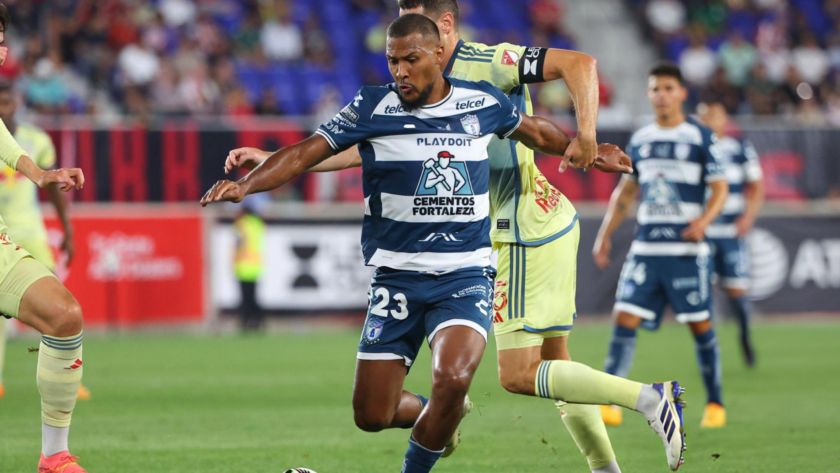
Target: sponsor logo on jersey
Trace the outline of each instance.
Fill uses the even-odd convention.
[[[679,289],[694,288],[699,287],[700,283],[698,277],[684,277],[680,278],[674,278],[672,281],[672,285],[674,289]]]
[[[417,146],[428,146],[441,147],[445,146],[450,147],[471,147],[473,139],[469,138],[443,137],[434,137],[430,138],[417,138]]]
[[[686,160],[689,158],[691,151],[691,145],[687,143],[676,143],[674,149],[674,154],[678,160]]]
[[[510,220],[508,219],[501,219],[497,220],[497,229],[501,230],[505,230],[510,229]]]
[[[480,136],[481,132],[480,122],[477,116],[472,114],[468,114],[461,118],[461,123],[465,131],[469,134],[476,136]]]
[[[664,175],[660,174],[659,176],[648,184],[644,197],[644,201],[647,205],[647,213],[649,217],[679,216],[681,214],[677,192],[673,185],[666,180]]]
[[[348,105],[343,109],[341,110],[340,115],[344,117],[347,120],[351,122],[356,122],[359,117],[358,113],[356,112]]]
[[[360,102],[363,101],[363,97],[361,93],[361,92],[354,97],[353,104],[356,108],[360,107]]]
[[[658,239],[662,238],[667,239],[677,239],[677,234],[675,230],[671,228],[667,227],[656,227],[651,230],[649,237],[652,239]]]
[[[455,110],[466,110],[475,108],[479,108],[483,107],[486,101],[486,97],[479,100],[460,102],[456,103]]]
[[[463,241],[459,239],[453,234],[443,233],[432,233],[425,238],[418,241],[423,242],[433,242],[442,239],[449,242],[459,242]]]
[[[533,47],[527,49],[523,66],[523,75],[528,75],[537,76],[538,59],[540,55],[542,48],[540,47]]]
[[[385,106],[384,110],[384,114],[388,115],[392,115],[405,113],[405,111],[404,107],[400,104],[401,105],[391,106]]]
[[[551,185],[543,175],[534,176],[535,187],[534,192],[536,202],[545,213],[548,213],[557,206],[557,204],[561,201],[562,195],[558,190]]]
[[[461,298],[473,295],[480,295],[484,298],[487,294],[487,287],[481,284],[477,284],[460,290],[458,293],[452,294],[452,298]]]
[[[435,158],[431,158],[424,162],[420,180],[415,193],[413,215],[475,215],[475,198],[466,163],[462,161],[453,161],[454,155],[447,151],[440,151]]]
[[[520,57],[518,53],[510,50],[505,50],[502,56],[501,61],[503,65],[516,65],[519,61]]]

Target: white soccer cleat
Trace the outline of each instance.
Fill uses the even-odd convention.
[[[677,381],[672,382],[656,383],[652,385],[662,396],[661,400],[654,412],[654,416],[648,419],[648,423],[654,431],[663,441],[669,466],[675,472],[684,462],[683,453],[686,449],[682,413],[683,402],[679,397],[686,390],[680,387]]]
[[[456,449],[460,443],[460,435],[461,433],[460,429],[456,429],[453,435],[449,441],[446,445],[441,457],[445,458],[450,456]],[[473,404],[470,400],[468,394],[465,398],[463,408],[462,419],[466,417],[471,411],[473,407]]]

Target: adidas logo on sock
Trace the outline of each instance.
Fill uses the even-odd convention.
[[[81,367],[83,363],[81,359],[77,359],[70,367],[66,368],[63,369],[68,370],[73,370],[77,369]]]

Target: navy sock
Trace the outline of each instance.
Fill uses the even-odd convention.
[[[632,365],[636,344],[636,329],[628,328],[616,325],[614,328],[613,336],[610,344],[609,353],[605,365],[605,372],[620,377],[626,378]]]
[[[423,407],[424,408],[425,408],[429,401],[429,399],[419,394],[413,393],[411,393],[419,399]]]
[[[406,452],[404,461],[401,473],[426,473],[430,472],[441,455],[444,451],[432,451],[420,445],[412,436],[409,440],[409,446]]]
[[[728,298],[730,307],[739,325],[741,338],[745,340],[749,338],[749,330],[750,314],[751,310],[750,303],[746,296],[738,298]]]
[[[708,397],[707,402],[713,402],[723,405],[721,393],[722,375],[719,346],[714,329],[710,328],[707,332],[698,335],[694,335],[696,344],[698,362],[703,380],[706,388]]]

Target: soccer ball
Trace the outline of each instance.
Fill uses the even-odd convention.
[[[318,473],[313,470],[312,470],[305,468],[294,468],[292,469],[287,470],[283,473]]]

